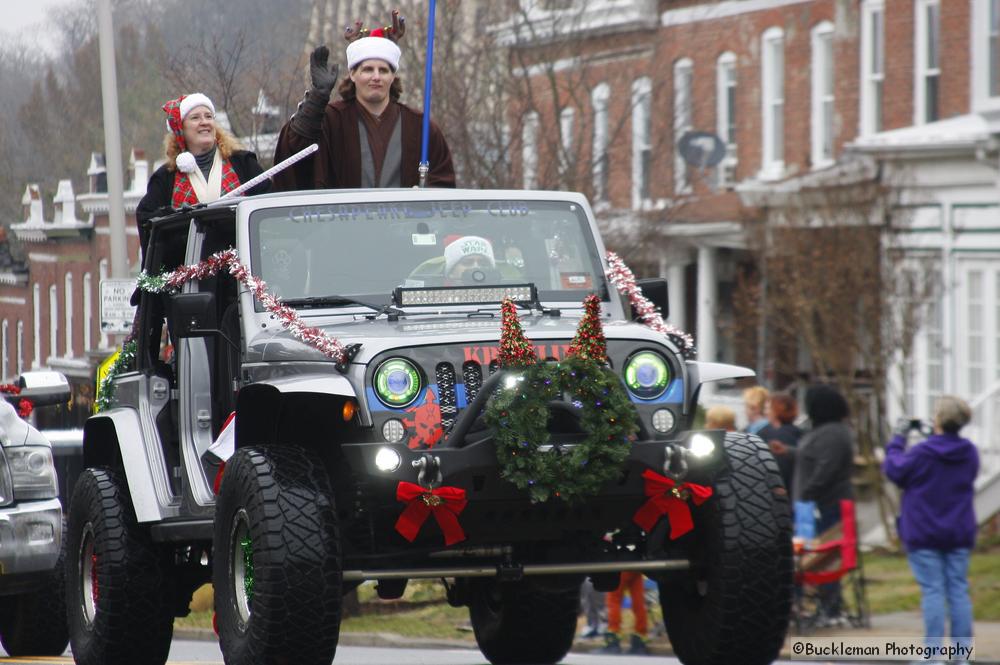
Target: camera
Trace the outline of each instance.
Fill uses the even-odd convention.
[[[918,419],[911,419],[909,422],[909,430],[914,430],[923,431],[924,427],[922,420]]]

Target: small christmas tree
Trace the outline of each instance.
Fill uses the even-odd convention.
[[[504,298],[501,308],[502,313],[501,332],[498,361],[501,367],[510,368],[527,367],[536,363],[536,355],[532,343],[525,336],[517,313],[516,306],[510,298]]]
[[[602,364],[607,362],[607,345],[600,319],[600,298],[594,293],[585,298],[584,302],[585,312],[579,323],[575,336],[566,356],[592,360]]]

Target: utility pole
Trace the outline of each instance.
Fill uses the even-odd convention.
[[[129,272],[123,199],[123,179],[121,142],[118,104],[113,25],[110,0],[97,0],[97,13],[99,37],[103,117],[105,140],[105,161],[108,189],[110,252],[111,276],[115,278],[127,278]]]

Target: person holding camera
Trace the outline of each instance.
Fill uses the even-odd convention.
[[[971,418],[971,410],[966,402],[954,396],[944,396],[936,402],[932,431],[918,420],[902,419],[886,447],[883,468],[885,475],[903,491],[898,528],[913,574],[921,589],[921,604],[925,627],[925,644],[938,647],[944,638],[946,613],[950,618],[951,639],[967,645],[973,636],[973,616],[967,581],[970,552],[975,543],[977,524],[974,509],[974,482],[979,470],[979,454],[973,443],[958,434]],[[915,429],[926,435],[926,440],[907,449],[908,437]]]

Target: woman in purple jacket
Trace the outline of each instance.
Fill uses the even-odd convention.
[[[934,432],[924,441],[906,450],[908,432],[920,424],[907,420],[899,426],[887,446],[883,469],[887,477],[904,491],[898,530],[907,552],[909,563],[920,588],[927,646],[939,646],[944,636],[946,605],[950,616],[950,635],[953,641],[968,645],[973,634],[973,619],[967,579],[970,552],[975,542],[977,523],[974,511],[974,481],[979,469],[979,457],[976,447],[958,433],[971,419],[971,409],[962,399],[944,395],[935,405]]]

